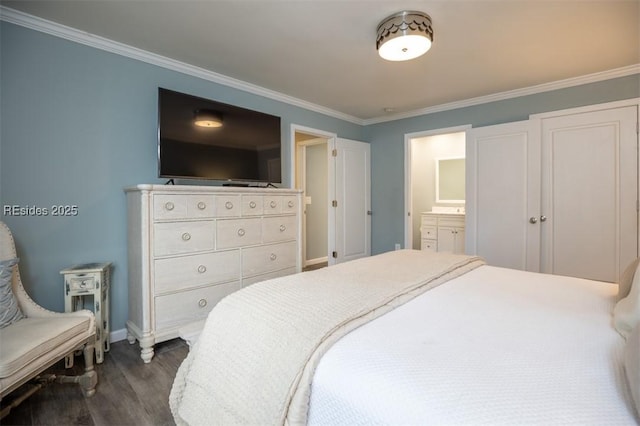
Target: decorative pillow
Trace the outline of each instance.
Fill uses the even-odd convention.
[[[636,413],[640,418],[640,326],[636,326],[630,335],[625,346],[624,357],[624,367],[627,380],[636,409]]]
[[[5,327],[25,317],[21,312],[12,290],[12,279],[14,266],[18,264],[19,259],[15,258],[10,260],[0,261],[0,329]]]
[[[620,278],[618,285],[619,285],[618,292],[618,300],[625,298],[629,294],[634,276],[637,270],[640,265],[640,257],[629,264],[625,270]]]
[[[614,307],[613,313],[614,325],[617,331],[626,339],[628,338],[632,331],[640,321],[640,273],[635,273],[631,285],[631,289],[626,297],[618,301]]]

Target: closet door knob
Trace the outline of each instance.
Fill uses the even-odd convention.
[[[540,218],[541,223],[542,222],[545,222],[547,219],[548,218],[544,215],[543,214]]]
[[[538,220],[537,217],[531,217],[529,220],[530,223],[533,224],[537,223]]]

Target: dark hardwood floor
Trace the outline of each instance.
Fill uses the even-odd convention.
[[[130,345],[126,340],[113,343],[102,364],[96,364],[99,380],[96,393],[93,397],[84,398],[78,384],[51,384],[36,393],[16,408],[12,409],[9,415],[0,421],[1,425],[164,425],[175,425],[168,404],[169,393],[177,370],[188,352],[188,347],[184,341],[177,339],[155,345],[155,356],[149,364],[145,364],[140,357],[138,344]],[[57,374],[69,374],[61,362],[48,371]],[[83,370],[82,356],[75,356],[74,369]],[[8,402],[13,395],[9,395],[3,403]]]

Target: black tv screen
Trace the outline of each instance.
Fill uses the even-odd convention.
[[[159,87],[158,98],[159,111],[158,136],[158,161],[159,177],[199,179],[244,182],[281,183],[281,126],[279,117],[207,99],[165,89]],[[208,120],[204,125],[209,127],[200,127],[195,124],[196,118],[203,118]],[[221,127],[214,127],[216,121]]]

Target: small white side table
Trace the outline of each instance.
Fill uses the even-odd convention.
[[[104,352],[109,352],[109,334],[110,330],[109,321],[109,295],[111,262],[105,263],[93,263],[76,265],[59,272],[64,276],[65,294],[65,311],[70,312],[84,308],[84,296],[93,296],[93,302],[96,325],[96,363],[102,363],[104,359]]]

